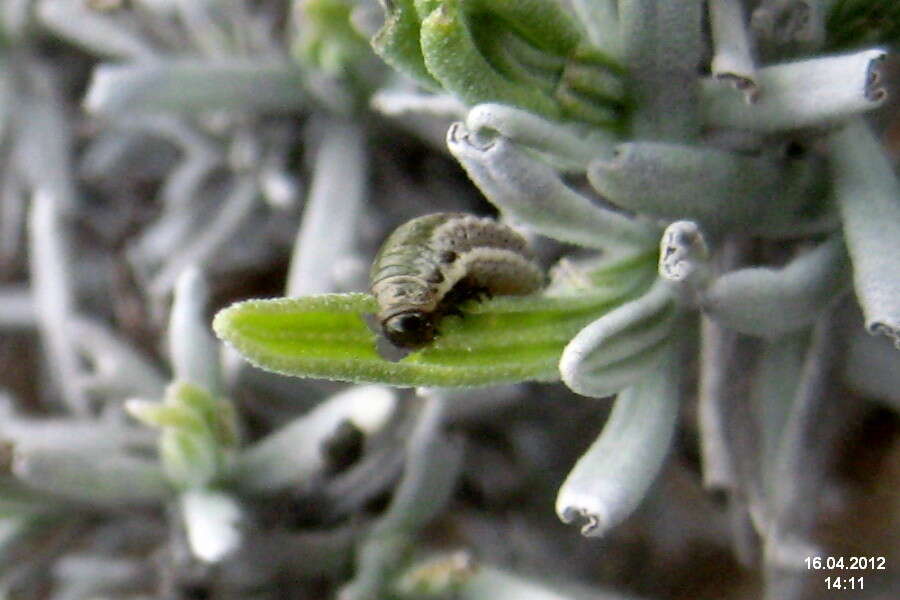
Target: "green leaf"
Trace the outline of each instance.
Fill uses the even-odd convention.
[[[612,58],[585,42],[583,32],[570,14],[554,0],[398,0],[389,4],[385,24],[372,40],[372,47],[386,62],[430,88],[443,88],[469,105],[494,102],[522,109],[550,119],[575,119],[617,132],[625,128],[627,109],[622,68]]]
[[[299,32],[292,49],[294,55],[303,63],[312,65],[334,75],[340,74],[346,69],[354,54],[359,52],[360,47],[365,47],[364,40],[350,27],[350,16],[351,6],[341,0],[312,0],[300,4],[298,10]]]
[[[420,43],[420,21],[412,0],[396,0],[389,5],[384,25],[370,41],[375,52],[388,64],[397,70],[411,77],[428,89],[440,89],[440,85],[431,75],[425,65]]]
[[[127,411],[136,419],[146,425],[159,428],[176,428],[182,430],[197,430],[202,431],[206,425],[199,414],[190,408],[180,405],[174,405],[151,401],[137,399],[129,401],[126,405]]]
[[[421,46],[427,69],[445,88],[467,104],[473,105],[485,102],[499,102],[534,112],[552,119],[560,119],[561,112],[556,102],[529,83],[507,79],[488,62],[474,39],[458,1],[448,0],[426,18],[421,25]]]
[[[564,295],[538,295],[523,297],[500,297],[484,302],[470,302],[464,305],[462,317],[448,316],[439,324],[440,334],[432,344],[407,356],[398,362],[390,362],[380,357],[376,350],[376,336],[364,322],[363,315],[378,310],[374,298],[366,294],[327,294],[310,297],[244,301],[231,306],[216,314],[213,326],[218,336],[232,345],[249,361],[260,368],[288,375],[358,382],[377,382],[402,386],[468,387],[531,380],[554,380],[559,378],[557,364],[565,344],[586,325],[641,292],[649,282],[648,271],[641,265],[622,274],[614,284],[601,288],[570,290]]]
[[[148,425],[161,428],[159,450],[164,470],[170,482],[181,490],[206,486],[227,470],[231,455],[238,441],[234,410],[229,400],[211,394],[207,389],[189,382],[175,381],[167,388],[163,403],[133,400],[126,403],[126,410],[137,419]]]

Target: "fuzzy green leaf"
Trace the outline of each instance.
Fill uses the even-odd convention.
[[[294,45],[293,52],[301,63],[312,65],[332,75],[338,75],[351,72],[355,66],[365,60],[369,55],[368,43],[351,25],[352,4],[344,0],[312,0],[301,3],[298,8],[300,31]]]
[[[559,107],[555,102],[530,83],[507,79],[491,65],[478,47],[458,2],[451,1],[444,3],[424,20],[421,26],[421,43],[425,64],[429,72],[449,91],[470,105],[486,102],[497,102],[528,110],[552,119],[558,119],[562,116]]]
[[[374,298],[366,294],[327,294],[310,297],[244,301],[222,310],[216,316],[213,326],[219,337],[232,345],[249,361],[260,368],[288,375],[358,382],[377,382],[402,386],[468,387],[531,380],[554,380],[559,378],[557,364],[564,346],[584,326],[635,295],[646,286],[648,279],[642,268],[622,275],[613,286],[553,296],[500,297],[484,302],[470,302],[463,306],[463,317],[446,317],[440,324],[440,335],[432,344],[394,363],[381,358],[376,350],[376,336],[364,322],[364,314],[377,312]]]
[[[387,64],[409,76],[428,89],[440,89],[440,85],[431,75],[425,65],[420,44],[420,21],[412,0],[397,0],[388,6],[384,25],[370,41],[374,50]]]

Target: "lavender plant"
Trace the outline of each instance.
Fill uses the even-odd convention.
[[[896,422],[900,333],[900,203],[894,166],[866,115],[887,103],[889,53],[900,27],[896,9],[885,0],[717,0],[671,3],[648,0],[390,0],[325,0],[241,2],[15,0],[0,8],[0,278],[0,337],[7,378],[0,383],[0,598],[83,598],[598,599],[683,596],[676,574],[695,578],[690,598],[821,598],[823,579],[805,560],[846,549],[821,535],[827,503],[858,506],[839,495],[833,457],[867,405],[849,390],[887,406],[880,418]],[[394,363],[381,357],[365,317],[378,309],[365,289],[368,261],[391,227],[422,213],[485,210],[479,195],[531,240],[550,269],[548,286],[536,295],[469,301],[444,321],[434,342]],[[863,594],[889,594],[899,581],[891,572],[866,574]],[[723,588],[730,559],[761,581]],[[869,537],[864,553],[896,555],[896,543]],[[208,311],[237,297],[286,296],[237,302],[216,314],[211,336]],[[696,543],[719,549],[716,561],[692,554]],[[579,524],[588,541],[553,521]],[[453,163],[459,164],[481,194],[468,188]]]

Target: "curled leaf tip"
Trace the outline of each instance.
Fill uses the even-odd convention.
[[[896,348],[900,350],[900,322],[892,324],[881,322],[874,322],[867,324],[867,328],[872,335],[881,335],[889,337],[893,342]]]
[[[675,428],[678,410],[678,378],[676,374],[676,352],[672,348],[656,370],[647,370],[637,383],[620,393],[616,399],[609,417],[597,439],[578,461],[559,490],[555,510],[562,521],[569,523],[581,519],[581,532],[587,536],[600,536],[623,521],[635,510],[646,494],[663,465]]]
[[[867,68],[866,73],[864,89],[864,96],[873,102],[881,103],[887,99],[887,92],[884,86],[884,77],[882,71],[887,54],[882,50],[874,50]]]
[[[709,259],[709,249],[698,225],[691,221],[678,221],[668,226],[661,239],[660,248],[659,273],[663,278],[677,282],[685,281],[697,277],[700,271],[704,271]]]
[[[609,527],[609,520],[607,512],[589,497],[581,498],[582,502],[577,502],[577,499],[570,499],[573,503],[559,509],[559,516],[562,521],[567,524],[574,524],[576,521],[581,523],[580,531],[583,536],[588,537],[602,537]]]

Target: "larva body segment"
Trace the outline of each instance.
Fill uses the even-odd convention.
[[[413,219],[396,229],[385,242],[374,260],[371,271],[371,291],[380,306],[376,318],[384,335],[391,343],[400,348],[414,348],[429,343],[435,336],[437,322],[463,300],[485,293],[492,295],[525,295],[539,290],[544,284],[544,273],[531,256],[524,238],[513,230],[489,218],[481,218],[461,213],[438,213]]]

